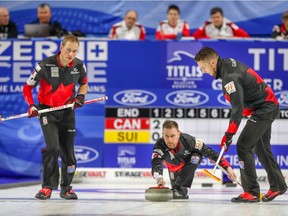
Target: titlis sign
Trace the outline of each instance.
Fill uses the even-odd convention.
[[[196,64],[194,60],[195,56],[190,53],[183,50],[178,50],[173,52],[173,57],[169,59],[168,59],[166,67],[166,79],[173,89],[196,89],[198,86],[197,82],[202,81],[203,79],[203,74],[200,69]]]

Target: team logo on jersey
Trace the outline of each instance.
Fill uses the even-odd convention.
[[[200,160],[200,157],[198,156],[192,156],[191,159],[191,163],[194,164],[198,164]]]
[[[161,158],[161,157],[158,153],[154,152],[152,155],[152,159],[157,158]]]
[[[42,121],[43,125],[47,125],[48,123],[48,121],[47,116],[43,116],[42,119]]]
[[[51,77],[59,77],[59,68],[57,67],[51,67]]]
[[[195,148],[199,150],[201,150],[203,146],[203,141],[200,139],[196,138],[195,141]]]
[[[224,86],[226,90],[229,95],[234,92],[236,92],[236,87],[235,89],[234,81],[232,81],[230,82]]]

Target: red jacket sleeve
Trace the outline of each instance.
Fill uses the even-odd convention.
[[[26,83],[23,88],[23,92],[24,98],[27,103],[29,106],[33,104],[34,104],[34,102],[32,94],[32,90],[34,87],[35,86],[31,86]]]
[[[250,37],[248,33],[243,29],[240,28],[240,27],[233,23],[231,23],[229,24],[233,31],[234,37]]]
[[[203,27],[198,28],[193,34],[192,36],[196,39],[207,38],[211,38],[206,35],[205,26],[201,26]]]
[[[188,23],[185,22],[183,28],[182,32],[182,36],[187,37],[191,36],[190,35],[190,31]]]
[[[143,26],[141,25],[139,25],[140,31],[140,38],[138,39],[143,40],[147,39],[146,38],[146,32]]]

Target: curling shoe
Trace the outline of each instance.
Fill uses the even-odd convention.
[[[284,194],[287,190],[287,186],[285,189],[276,191],[273,191],[269,189],[267,193],[262,197],[262,201],[265,202],[269,202],[271,201],[278,196]]]
[[[78,197],[74,191],[73,189],[72,191],[72,186],[71,188],[70,186],[68,191],[65,191],[61,190],[60,195],[61,198],[66,199],[78,199]]]
[[[259,196],[255,196],[248,192],[245,192],[241,194],[237,197],[232,198],[231,201],[231,202],[246,203],[253,203],[260,202],[260,200]]]
[[[48,188],[42,188],[35,196],[35,198],[42,200],[50,199],[52,192],[52,190]]]
[[[176,189],[174,189],[172,190],[173,194],[173,199],[189,199],[189,196],[186,194],[180,194],[178,190]]]

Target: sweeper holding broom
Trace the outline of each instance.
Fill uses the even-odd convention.
[[[165,182],[163,178],[163,163],[168,168],[172,191],[172,199],[188,199],[188,188],[191,187],[195,171],[201,162],[203,156],[208,158],[213,162],[217,161],[219,154],[215,151],[203,143],[201,139],[191,136],[188,134],[180,132],[177,122],[170,120],[168,120],[163,123],[162,129],[163,137],[158,140],[154,146],[152,157],[152,175],[156,180],[159,188],[165,187]],[[236,181],[236,175],[228,161],[224,158],[220,156],[219,164],[224,170],[232,181]]]

